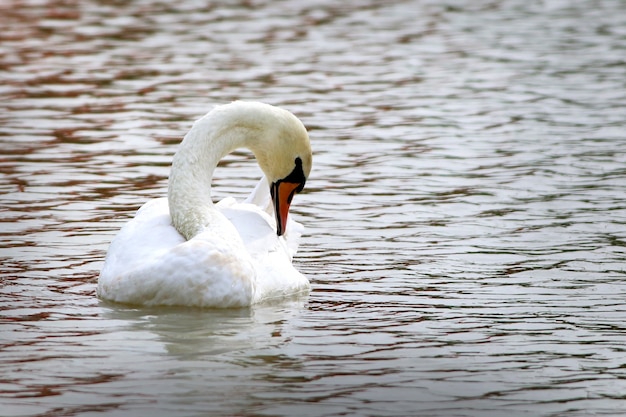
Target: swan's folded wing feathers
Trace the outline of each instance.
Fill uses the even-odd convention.
[[[253,190],[243,203],[246,204],[252,204],[257,206],[263,211],[273,217],[273,207],[270,192],[270,188],[267,180],[264,175],[257,184]]]
[[[120,276],[135,268],[139,265],[144,264],[162,253],[167,252],[180,243],[184,242],[184,238],[172,227],[167,205],[167,198],[151,200],[142,206],[131,220],[125,224],[110,245],[100,279],[105,280]]]
[[[214,244],[200,238],[185,242],[141,265],[137,266],[119,278],[103,281],[99,290],[108,299],[121,303],[151,305],[172,305],[238,307],[250,305],[255,295],[254,269],[251,263],[234,256],[230,253],[216,249]]]
[[[233,205],[227,208],[220,207],[220,210],[236,228],[250,255],[254,258],[258,258],[268,253],[278,249],[276,232],[273,224],[274,222],[271,217],[254,205],[245,203]]]

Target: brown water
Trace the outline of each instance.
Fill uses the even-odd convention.
[[[397,1],[280,1],[206,2],[5,0],[0,3],[0,167],[0,415],[5,416],[523,416],[623,416],[626,412],[626,5],[613,0]],[[244,310],[141,309],[103,303],[94,296],[97,278],[110,238],[146,199],[164,195],[171,156],[193,121],[214,106],[236,99],[262,100],[294,111],[310,129],[316,160],[306,191],[294,201],[293,215],[308,228],[296,265],[312,280],[312,294],[302,299]],[[216,172],[215,197],[246,195],[260,173],[247,152],[238,152]]]

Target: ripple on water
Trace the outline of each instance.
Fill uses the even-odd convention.
[[[624,131],[624,14],[618,2],[588,0],[451,4],[414,0],[390,4],[372,1],[302,3],[297,1],[199,5],[193,2],[64,3],[53,0],[1,3],[0,170],[0,372],[0,395],[5,415],[221,415],[524,416],[624,415],[624,276],[626,229]],[[98,302],[94,294],[97,277],[110,238],[145,200],[165,194],[171,156],[193,120],[217,104],[240,98],[264,100],[295,112],[309,128],[316,160],[306,191],[294,201],[293,216],[306,224],[308,233],[295,262],[314,284],[310,297],[245,310],[141,309]],[[243,197],[260,175],[248,152],[236,152],[216,171],[215,195]]]

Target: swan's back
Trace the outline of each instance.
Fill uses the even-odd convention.
[[[225,237],[208,230],[187,241],[172,227],[166,198],[148,201],[120,231],[111,244],[98,284],[98,293],[100,297],[116,302],[145,305],[173,305],[228,308],[245,306],[308,291],[310,287],[309,281],[292,266],[291,259],[295,253],[303,226],[290,219],[288,239],[276,236],[273,219],[263,208],[251,203],[236,203],[234,199],[227,198],[216,205],[222,215],[237,231],[237,235]],[[257,191],[261,192],[265,187],[258,187]],[[243,241],[244,249],[238,244]]]

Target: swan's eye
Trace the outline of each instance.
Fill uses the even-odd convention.
[[[302,165],[302,161],[300,157],[296,157],[294,161],[295,166],[291,173],[287,176],[280,181],[282,181],[291,183],[295,184],[299,184],[297,191],[300,192],[303,188],[306,181],[306,178],[303,171]]]

